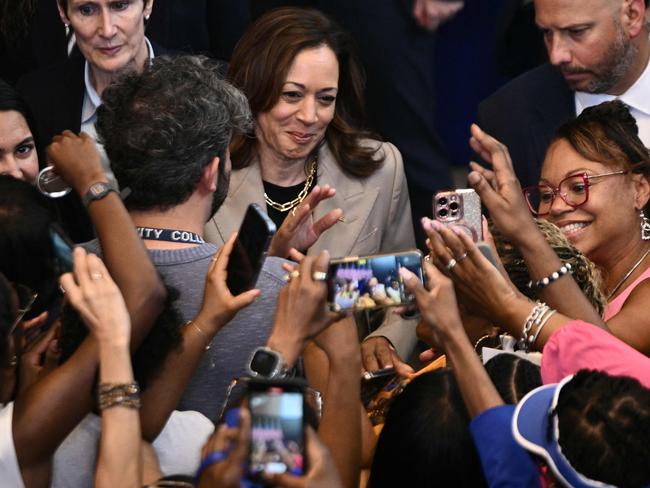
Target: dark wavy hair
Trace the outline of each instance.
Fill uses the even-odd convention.
[[[643,175],[646,179],[650,179],[650,153],[638,136],[638,128],[635,118],[631,115],[627,106],[618,99],[585,109],[578,117],[565,123],[557,129],[551,143],[561,139],[567,141],[577,153],[589,161],[595,161],[610,167],[624,169],[631,173]],[[644,208],[645,213],[650,211],[650,201]]]
[[[456,487],[476,487],[487,486],[476,449],[469,429],[470,419],[452,371],[446,367],[419,376],[409,383],[401,394],[396,397],[391,406],[377,444],[368,484],[368,488],[419,487],[451,486]]]
[[[25,285],[37,291],[57,278],[55,266],[55,255],[49,232],[54,217],[50,202],[33,186],[26,182],[4,175],[0,175],[0,245],[0,270],[10,281]]]
[[[360,128],[365,120],[364,97],[365,75],[359,61],[352,38],[326,15],[317,10],[298,8],[280,8],[267,13],[255,21],[244,34],[234,50],[227,74],[229,80],[247,95],[254,117],[272,109],[280,99],[282,88],[294,59],[301,51],[325,45],[334,51],[339,64],[339,84],[334,117],[326,132],[325,138],[338,164],[343,171],[353,176],[362,177],[368,176],[378,169],[383,161],[385,155],[378,153],[378,147],[359,144],[361,139],[377,137]],[[235,138],[231,147],[233,168],[237,169],[249,166],[255,155],[255,139],[254,132]]]
[[[142,74],[128,73],[106,89],[103,95],[103,103],[98,110],[97,131],[109,157],[113,171],[121,188],[131,188],[131,193],[124,203],[131,210],[168,209],[186,201],[196,188],[204,168],[217,156],[223,164],[219,164],[219,179],[226,178],[226,154],[233,133],[246,132],[253,124],[247,100],[243,94],[222,78],[219,64],[202,56],[180,56],[175,58],[157,57]]]
[[[644,388],[635,378],[610,376],[598,371],[581,370],[562,388],[554,413],[558,416],[559,432],[559,445],[574,469],[592,479],[625,488],[648,486],[650,477],[650,389]]]

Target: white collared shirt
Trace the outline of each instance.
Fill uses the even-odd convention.
[[[97,119],[97,110],[101,104],[101,98],[92,83],[89,63],[86,60],[84,70],[84,80],[85,90],[81,116],[81,131],[87,133],[96,141],[102,164],[104,170],[110,183],[116,188],[118,188],[114,175],[110,167],[110,162],[102,145],[97,141],[97,134],[95,126]],[[153,46],[145,36],[145,41],[148,51],[150,60],[153,60],[154,56]]]
[[[631,115],[636,119],[639,131],[639,137],[646,147],[650,147],[650,63],[649,61],[641,75],[636,81],[626,92],[619,96],[604,94],[594,94],[583,92],[575,92],[575,96],[576,115],[578,115],[586,108],[597,105],[603,102],[619,99],[629,106]]]

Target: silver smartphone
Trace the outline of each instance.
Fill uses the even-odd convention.
[[[434,219],[443,224],[449,226],[453,225],[462,229],[476,242],[483,240],[481,209],[481,203],[480,198],[474,189],[455,189],[457,190],[439,192],[434,196],[433,203],[433,211]]]

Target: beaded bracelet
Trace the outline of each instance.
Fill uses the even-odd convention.
[[[140,399],[140,390],[137,381],[130,383],[119,383],[115,384],[109,383],[103,383],[99,385],[98,392],[98,405],[101,410],[117,406],[121,406],[129,408],[139,409],[141,404]]]
[[[570,263],[564,263],[559,270],[552,273],[548,276],[536,281],[530,280],[527,285],[528,289],[542,289],[556,281],[560,278],[568,273],[572,273],[572,268]]]

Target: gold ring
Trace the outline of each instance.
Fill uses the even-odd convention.
[[[327,278],[327,273],[322,271],[315,271],[314,273],[313,271],[312,277],[314,281],[325,281]]]
[[[300,272],[299,271],[294,269],[294,270],[289,273],[284,275],[283,280],[287,282],[289,282],[294,278],[296,278],[300,276]]]

